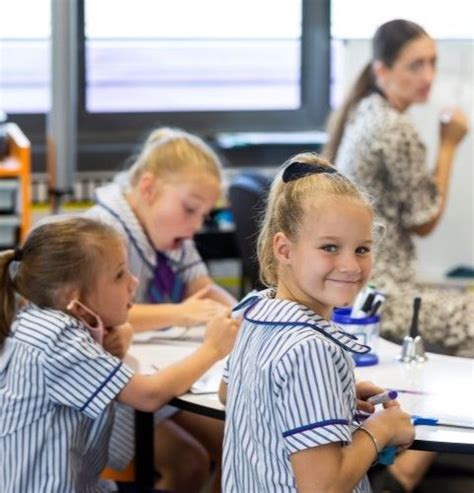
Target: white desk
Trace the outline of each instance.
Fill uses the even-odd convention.
[[[399,400],[402,406],[407,412],[428,417],[446,418],[457,416],[474,421],[474,360],[428,353],[428,361],[422,364],[400,364],[395,358],[399,351],[399,346],[381,339],[379,346],[380,364],[362,368],[356,368],[357,379],[371,380],[382,387],[418,393],[399,392]],[[416,426],[416,438],[412,449],[457,453],[474,453],[474,429],[442,426]],[[164,367],[184,357],[196,347],[197,342],[181,341],[163,341],[158,344],[133,344],[126,362],[143,373],[153,371],[152,366]],[[225,410],[218,400],[217,394],[198,394],[187,393],[171,402],[179,408],[221,419],[225,419]]]

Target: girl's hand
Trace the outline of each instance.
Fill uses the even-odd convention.
[[[382,448],[387,445],[394,445],[398,447],[399,451],[408,448],[412,443],[415,437],[415,428],[412,423],[410,415],[406,413],[398,406],[393,406],[376,412],[362,423],[380,440],[379,445]]]
[[[385,389],[378,386],[370,381],[361,381],[356,383],[356,387],[357,409],[364,412],[372,414],[375,410],[375,406],[367,401],[367,399],[373,396],[381,393],[385,391]],[[383,406],[385,408],[394,407],[399,405],[398,401],[394,400],[384,403]]]
[[[179,325],[190,326],[203,324],[208,322],[217,315],[228,311],[228,307],[218,302],[205,297],[208,295],[211,285],[198,291],[194,294],[178,305],[176,307],[179,321]]]
[[[241,320],[238,320],[230,318],[230,310],[225,311],[215,317],[207,324],[207,328],[204,337],[203,345],[207,346],[216,353],[218,359],[222,359],[230,353],[233,347],[240,326]]]
[[[113,355],[121,359],[125,356],[129,348],[134,331],[132,325],[128,323],[124,323],[124,324],[107,329],[104,336],[103,345],[104,349]]]

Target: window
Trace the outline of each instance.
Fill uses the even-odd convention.
[[[267,110],[295,110],[301,105],[301,58],[302,18],[301,0],[258,0],[223,1],[219,0],[176,0],[172,2],[161,2],[154,0],[136,0],[132,3],[115,0],[86,0],[85,18],[86,50],[86,110],[92,112],[157,112]],[[109,12],[114,12],[114,23],[110,22]]]
[[[78,4],[78,46],[77,67],[79,92],[77,100],[79,143],[79,169],[116,166],[151,128],[160,125],[178,126],[205,136],[221,131],[252,131],[293,130],[323,127],[328,109],[329,87],[329,0],[201,0],[133,0],[69,0]],[[0,108],[7,112],[10,119],[20,124],[33,143],[34,171],[44,168],[46,114],[49,110],[50,72],[51,0],[17,0],[5,3],[2,13],[7,19],[20,19],[5,24],[0,35]]]
[[[49,110],[50,58],[50,0],[16,0],[2,3],[2,28],[0,34],[0,109],[8,113],[44,113]],[[9,18],[9,22],[4,21]]]
[[[403,18],[418,23],[433,37],[437,39],[473,39],[472,20],[474,16],[474,5],[472,0],[451,0],[447,3],[443,2],[434,2],[430,0],[400,0],[393,2],[374,0],[331,0],[331,37],[338,39],[371,39],[378,26],[392,19]]]

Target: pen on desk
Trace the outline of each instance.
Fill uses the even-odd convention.
[[[397,398],[398,394],[396,391],[392,390],[388,390],[386,391],[381,393],[373,396],[367,399],[367,403],[368,402],[374,405],[375,405],[387,402],[391,400],[395,400]]]

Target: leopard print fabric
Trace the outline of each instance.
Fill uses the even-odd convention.
[[[376,211],[386,228],[385,235],[377,253],[372,282],[387,294],[387,302],[384,310],[381,329],[382,334],[391,339],[399,340],[408,333],[414,297],[421,296],[420,331],[426,342],[435,344],[452,354],[474,357],[474,293],[467,291],[430,287],[416,283],[416,255],[411,228],[424,223],[434,217],[439,207],[440,201],[436,187],[426,163],[426,150],[408,116],[393,109],[380,94],[372,94],[361,101],[348,120],[336,158],[336,167],[364,187],[376,202]]]

